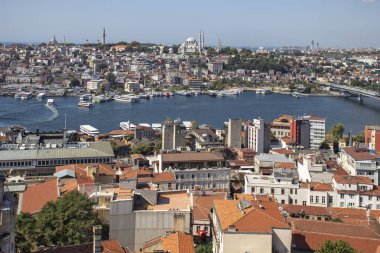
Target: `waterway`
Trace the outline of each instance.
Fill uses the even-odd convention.
[[[0,126],[3,127],[15,124],[21,124],[33,131],[37,128],[45,131],[53,131],[63,129],[66,115],[67,128],[77,130],[81,124],[89,124],[97,128],[102,132],[118,129],[120,122],[129,120],[134,123],[156,123],[161,122],[167,117],[174,119],[179,118],[183,120],[195,120],[199,123],[207,124],[220,129],[224,122],[231,118],[251,119],[256,117],[260,117],[269,122],[282,114],[287,114],[295,116],[305,115],[303,114],[326,117],[327,129],[334,124],[341,122],[346,126],[346,130],[351,130],[356,134],[363,130],[365,125],[380,124],[380,100],[365,98],[363,103],[359,103],[356,98],[332,97],[324,97],[320,96],[296,98],[289,95],[275,94],[260,95],[253,92],[245,92],[239,96],[227,97],[212,97],[205,95],[189,97],[176,95],[172,97],[156,97],[133,104],[118,102],[114,101],[95,105],[90,109],[77,107],[78,97],[54,97],[56,111],[52,111],[45,106],[46,99],[41,101],[34,98],[25,101],[21,101],[11,97],[0,97]]]

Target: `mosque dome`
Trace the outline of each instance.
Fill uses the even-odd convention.
[[[193,42],[196,40],[194,38],[190,37],[186,39],[186,42]]]

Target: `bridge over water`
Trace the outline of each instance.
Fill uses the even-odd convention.
[[[356,87],[354,87],[343,85],[333,84],[329,84],[331,90],[339,91],[349,96],[353,96],[358,97],[359,101],[361,101],[364,99],[361,97],[369,97],[373,98],[378,99],[380,100],[380,93],[375,91],[368,90]]]

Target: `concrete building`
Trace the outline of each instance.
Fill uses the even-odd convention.
[[[349,174],[354,176],[358,175],[365,176],[369,177],[375,185],[379,185],[380,181],[380,174],[379,172],[380,168],[379,164],[380,160],[380,156],[369,152],[369,150],[352,147],[346,147],[341,149],[339,156],[338,162]]]
[[[154,166],[156,172],[170,171],[174,173],[176,177],[176,185],[177,189],[203,190],[214,189],[220,189],[225,191],[229,190],[230,171],[229,168],[225,168],[225,162],[223,157],[220,153],[206,152],[179,152],[177,153],[167,153],[159,154],[157,161]]]
[[[320,144],[325,140],[325,119],[320,117],[308,116],[304,116],[303,119],[307,119],[309,121],[310,125],[310,148],[313,149],[319,149]]]
[[[290,136],[290,132],[291,122],[293,121],[293,117],[289,115],[281,115],[280,117],[274,120],[273,121],[271,125],[271,131],[275,136],[277,138],[288,137]]]
[[[0,175],[0,252],[9,253],[15,253],[16,251],[15,247],[16,219],[16,207],[15,200],[13,196],[10,192],[6,192],[5,189],[8,186],[5,186],[5,177],[2,175]]]
[[[135,92],[140,90],[141,88],[140,84],[137,82],[127,81],[124,86],[125,93],[126,92]]]
[[[265,132],[264,128],[264,124],[265,124],[263,119],[254,119],[253,122],[250,122],[243,127],[245,127],[247,142],[246,140],[247,146],[247,148],[253,149],[258,153],[264,153]]]
[[[124,196],[120,195],[116,196],[111,200],[110,207],[110,239],[117,239],[123,247],[127,247],[133,251],[138,252],[143,249],[144,243],[151,240],[164,235],[168,232],[175,231],[190,233],[190,217],[192,205],[192,194],[185,191],[180,191],[160,192],[145,190],[140,190],[135,192],[133,196]]]
[[[0,150],[0,174],[8,173],[10,169],[11,169],[27,176],[51,176],[55,171],[55,167],[58,165],[77,164],[86,163],[113,163],[114,154],[110,142],[103,141],[105,142],[98,142],[82,143],[71,145],[67,145],[63,148],[24,149],[6,150]]]
[[[184,81],[184,85],[186,85],[190,88],[188,89],[197,90],[201,90],[204,86],[203,81],[200,79],[187,79]]]
[[[248,252],[252,253],[271,252],[291,252],[291,245],[292,237],[291,230],[281,213],[277,204],[266,197],[254,197],[251,195],[240,195],[234,200],[215,200],[213,207],[213,252],[218,253],[244,253]]]
[[[186,146],[185,145],[185,139],[186,127],[180,122],[176,121],[166,120],[162,125],[162,151],[176,150],[177,148]]]
[[[214,74],[218,74],[223,71],[223,62],[211,62],[209,63],[208,64],[208,71]]]
[[[290,138],[292,138],[297,146],[301,146],[305,148],[305,149],[309,149],[310,147],[310,123],[308,120],[296,119],[291,121],[290,132]]]
[[[194,135],[195,143],[195,149],[198,150],[207,150],[211,148],[219,147],[223,146],[223,144],[220,140],[219,136],[218,136],[210,129],[196,129],[192,130],[192,132],[193,137]]]
[[[226,143],[228,147],[236,149],[240,149],[241,147],[242,142],[241,137],[242,125],[242,121],[239,119],[229,119],[228,123],[227,124],[227,143]]]
[[[370,151],[373,152],[380,153],[380,126],[366,126],[364,131],[365,135],[365,143]]]
[[[88,82],[87,80],[86,87],[89,92],[90,91],[99,91],[102,84],[103,80],[89,80]]]

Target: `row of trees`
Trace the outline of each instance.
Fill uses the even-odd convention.
[[[343,139],[348,145],[350,136],[344,136],[345,127],[343,123],[339,123],[334,125],[333,125],[326,135],[326,141],[322,142],[320,148],[321,149],[329,149],[330,147],[328,143],[333,143],[333,147],[335,153],[339,151],[339,141]],[[355,142],[363,143],[365,142],[364,131],[359,134],[360,135],[352,136],[352,141]]]
[[[102,224],[97,214],[93,209],[93,204],[86,196],[75,190],[64,195],[55,202],[48,202],[37,216],[33,216],[29,213],[22,213],[17,216],[16,227],[16,247],[18,252],[27,253],[38,247],[58,247],[91,242],[92,236],[92,226]],[[108,227],[103,225],[104,238],[108,238]]]

